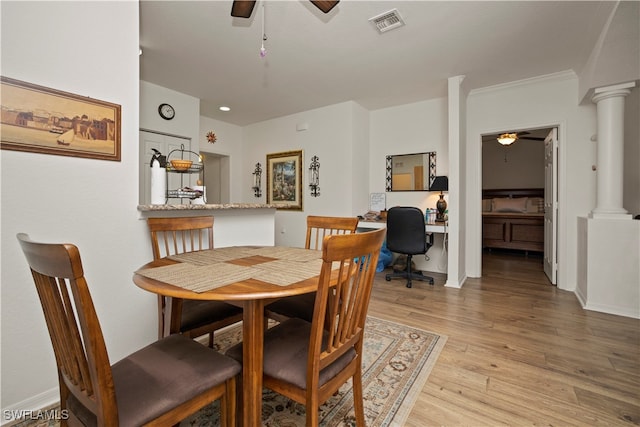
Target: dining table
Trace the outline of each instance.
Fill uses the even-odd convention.
[[[170,256],[147,263],[133,273],[133,281],[137,286],[147,291],[167,297],[166,309],[170,311],[173,298],[223,301],[243,308],[242,334],[243,348],[242,395],[242,425],[247,426],[261,426],[263,379],[263,353],[264,333],[266,325],[264,307],[277,299],[316,291],[322,262],[322,251],[294,247],[278,246],[232,246],[185,253]],[[164,330],[171,332],[171,325],[167,324]],[[172,316],[164,316],[168,324]]]

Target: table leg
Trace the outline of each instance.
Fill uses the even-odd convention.
[[[262,399],[263,361],[264,325],[265,325],[264,312],[264,300],[252,300],[244,302],[243,313],[243,372],[242,376],[243,396],[243,426],[261,426]]]

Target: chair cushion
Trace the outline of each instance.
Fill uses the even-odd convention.
[[[311,323],[297,318],[291,318],[269,329],[264,335],[264,374],[284,381],[303,389],[306,389],[306,374],[307,360],[311,330]],[[321,386],[334,377],[356,357],[356,350],[352,348],[320,372],[319,381]],[[227,350],[226,355],[241,362],[242,358],[242,342]],[[323,342],[327,339],[325,334]]]
[[[280,299],[268,305],[267,308],[269,311],[289,317],[296,317],[311,322],[313,318],[313,314],[315,301],[316,292],[298,295]]]
[[[233,305],[218,301],[192,300],[183,300],[181,330],[188,330],[197,328],[221,320],[228,318],[234,315],[242,313],[242,308]]]
[[[235,361],[180,334],[175,334],[153,343],[112,365],[112,372],[119,414],[120,426],[139,426],[174,408],[182,403],[238,374],[241,370],[241,365]]]

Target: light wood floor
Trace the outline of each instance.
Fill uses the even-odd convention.
[[[543,273],[541,257],[493,253],[483,255],[483,278],[467,280],[462,289],[444,288],[445,276],[436,274],[433,288],[424,282],[415,282],[410,290],[399,278],[386,283],[383,272],[377,274],[369,314],[378,317],[407,324],[447,336],[448,340],[405,425],[414,427],[437,426],[520,426],[535,425],[558,426],[623,426],[640,425],[640,320],[583,310],[574,294],[551,286]]]

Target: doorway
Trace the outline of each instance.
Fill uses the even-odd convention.
[[[486,134],[482,136],[482,180],[481,189],[483,194],[500,193],[509,194],[508,202],[500,203],[500,208],[496,212],[494,199],[484,199],[482,210],[482,228],[481,249],[482,265],[485,265],[486,247],[491,247],[490,251],[501,253],[504,259],[532,258],[533,265],[548,277],[550,283],[556,284],[556,236],[557,190],[557,174],[553,174],[550,181],[549,171],[554,171],[556,163],[553,161],[557,152],[557,128],[542,128]],[[498,137],[505,133],[515,134],[515,141],[503,143],[498,142]],[[535,197],[517,197],[519,193],[537,196]],[[545,215],[545,209],[549,212],[554,211],[554,215]],[[547,207],[547,200],[555,200]],[[504,242],[496,240],[504,237]],[[553,153],[551,159],[548,153]]]
[[[206,172],[204,179],[204,183],[206,195],[207,204],[223,204],[230,203],[230,157],[225,155],[205,152],[200,152]]]

